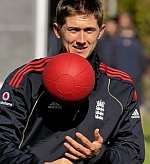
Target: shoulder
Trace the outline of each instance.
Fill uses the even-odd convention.
[[[35,59],[29,62],[18,68],[11,73],[8,78],[9,79],[8,82],[9,85],[14,88],[18,88],[22,83],[24,80],[30,77],[30,75],[32,75],[31,78],[33,78],[33,80],[36,75],[37,74],[41,74],[43,71],[44,67],[51,58],[52,57],[44,57],[46,58]]]
[[[117,81],[120,81],[132,84],[133,85],[134,83],[132,77],[125,72],[118,69],[113,68],[108,66],[107,64],[101,63],[99,66],[99,71],[104,74],[109,78],[113,79]]]
[[[103,63],[102,62],[99,66],[99,70],[108,80],[109,81],[108,86],[108,90],[109,94],[117,99],[123,104],[127,104],[130,98],[131,99],[137,100],[138,98],[138,97],[135,90],[134,82],[131,76],[127,73],[117,69],[115,69]]]

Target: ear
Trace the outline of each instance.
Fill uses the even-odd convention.
[[[105,31],[106,26],[107,25],[103,24],[100,29],[100,30],[98,38],[99,39],[102,37]]]
[[[53,30],[57,38],[60,38],[60,29],[57,23],[54,23],[53,26]]]

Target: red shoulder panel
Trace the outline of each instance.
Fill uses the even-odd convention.
[[[25,75],[30,72],[34,71],[38,72],[42,72],[46,63],[49,61],[50,57],[46,57],[46,58],[37,59],[33,60],[30,62],[26,64],[15,73],[9,83],[9,85],[15,88],[18,88]]]
[[[99,67],[100,71],[105,72],[103,73],[107,74],[107,76],[116,78],[127,81],[133,84],[134,83],[132,78],[126,73],[117,69],[112,68],[107,65],[103,63],[101,63]]]

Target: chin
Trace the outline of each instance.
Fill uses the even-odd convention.
[[[88,58],[90,55],[90,51],[89,53],[85,52],[72,51],[69,52],[75,53],[83,57],[84,58]]]
[[[79,55],[83,57],[83,58],[87,58],[89,55],[81,53],[76,53]]]
[[[85,53],[81,55],[85,58],[88,58],[89,57],[91,53],[89,52],[90,53]]]
[[[87,58],[90,54],[86,52],[76,52],[76,53],[85,58]]]

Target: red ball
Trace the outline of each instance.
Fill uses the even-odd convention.
[[[94,87],[95,81],[95,74],[93,69],[90,63],[84,58],[76,54],[72,53],[63,53],[57,55],[50,60],[45,67],[43,73],[43,82],[45,87],[48,91],[50,93],[54,96],[62,100],[67,101],[77,101],[81,100],[85,98],[90,94]]]

